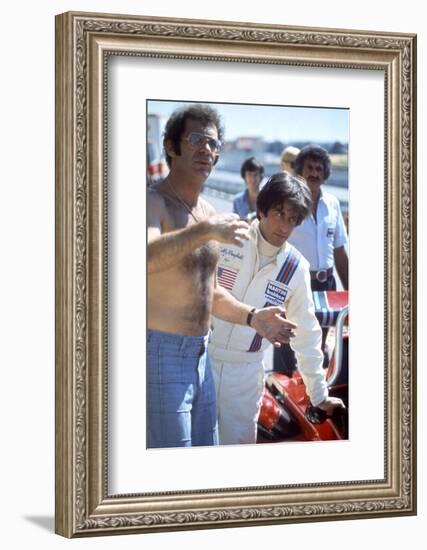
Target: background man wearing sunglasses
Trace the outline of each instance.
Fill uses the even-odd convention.
[[[171,447],[201,445],[216,445],[218,441],[216,415],[215,391],[207,353],[207,344],[211,315],[230,322],[243,325],[247,324],[272,343],[289,342],[295,324],[280,317],[281,307],[270,307],[257,310],[236,300],[228,291],[216,284],[216,269],[218,258],[218,243],[241,245],[248,237],[248,225],[235,214],[216,215],[214,208],[200,197],[201,188],[218,159],[223,135],[223,129],[217,111],[202,105],[193,105],[174,112],[165,126],[164,147],[170,172],[165,180],[150,187],[148,191],[148,319],[147,418],[148,447]],[[229,272],[221,274],[225,278],[233,278],[236,274]]]

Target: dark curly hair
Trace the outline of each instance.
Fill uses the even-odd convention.
[[[166,161],[169,167],[171,166],[171,158],[166,149],[167,142],[170,141],[174,151],[177,155],[181,155],[180,142],[184,132],[187,119],[199,121],[206,125],[213,125],[217,128],[218,138],[222,143],[224,135],[224,129],[220,116],[216,110],[206,105],[200,104],[194,104],[176,109],[171,115],[166,124],[163,139],[163,145]]]
[[[295,170],[296,174],[301,175],[303,170],[305,160],[309,159],[317,162],[321,162],[323,165],[325,180],[329,179],[331,167],[331,161],[328,152],[323,148],[317,145],[308,145],[302,149],[298,155],[295,160]]]
[[[262,188],[257,197],[257,216],[260,220],[260,212],[266,217],[270,209],[281,208],[285,202],[290,204],[298,210],[298,218],[297,225],[300,225],[308,215],[312,206],[311,193],[306,183],[302,178],[293,176],[286,172],[281,172],[273,174]]]

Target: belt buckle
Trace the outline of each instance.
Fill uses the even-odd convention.
[[[323,283],[327,281],[327,270],[319,270],[316,274],[316,279],[321,283]]]

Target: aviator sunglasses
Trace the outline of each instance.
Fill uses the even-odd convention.
[[[182,138],[183,140],[188,141],[191,146],[195,148],[198,148],[203,146],[207,143],[212,152],[217,153],[220,151],[222,145],[221,141],[211,137],[203,134],[199,132],[192,132],[186,137]]]

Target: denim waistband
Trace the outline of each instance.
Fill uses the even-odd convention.
[[[210,335],[210,330],[206,335],[194,336],[181,335],[154,330],[149,329],[147,332],[149,345],[152,346],[165,346],[179,350],[181,352],[185,352],[190,353],[194,351],[200,352],[200,348],[206,348],[208,344]]]

